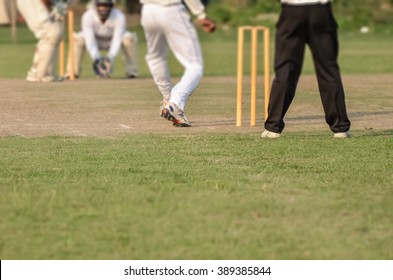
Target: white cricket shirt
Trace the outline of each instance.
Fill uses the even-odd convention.
[[[193,15],[197,16],[198,19],[202,19],[206,18],[205,10],[204,6],[200,0],[184,0],[187,6],[190,10]],[[181,4],[183,0],[140,0],[141,5],[142,4],[156,4],[164,6],[172,5],[177,4]]]
[[[86,47],[89,53],[93,60],[98,59],[101,57],[99,49],[97,44],[97,40],[110,41],[110,47],[108,51],[107,57],[113,61],[120,49],[123,35],[126,31],[126,18],[124,14],[117,8],[113,7],[107,20],[103,24],[95,8],[90,9],[85,12],[82,17],[82,33],[86,43]]]

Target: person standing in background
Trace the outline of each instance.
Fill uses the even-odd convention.
[[[55,67],[57,60],[57,55],[58,47],[63,37],[63,18],[66,13],[67,5],[62,1],[38,0],[17,0],[17,6],[18,10],[24,18],[30,30],[31,30],[38,41],[33,59],[33,63],[27,75],[26,80],[30,82],[51,82],[60,80],[55,75]]]

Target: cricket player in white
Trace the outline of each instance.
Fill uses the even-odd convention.
[[[63,35],[63,18],[66,12],[67,5],[62,1],[38,0],[17,0],[17,7],[19,11],[24,18],[29,28],[34,34],[38,41],[35,52],[32,65],[28,73],[26,80],[32,82],[50,82],[58,80],[55,76],[54,72],[57,59],[57,51]]]
[[[147,51],[146,60],[154,80],[163,97],[160,109],[160,115],[168,120],[172,121],[174,126],[187,127],[191,125],[185,116],[184,111],[186,104],[188,98],[199,84],[203,74],[203,62],[200,45],[197,33],[195,28],[191,21],[190,15],[181,0],[139,0],[142,4],[141,23],[143,27],[147,43]],[[215,29],[215,23],[210,19],[206,17],[205,8],[200,0],[183,0],[193,15],[197,17],[198,23],[202,25],[205,32],[213,32]],[[170,48],[176,58],[184,68],[184,73],[179,82],[173,86],[170,79],[170,75],[167,63],[167,58],[168,48]]]
[[[136,33],[126,31],[126,17],[120,10],[114,7],[115,0],[92,0],[96,3],[82,15],[82,31],[74,34],[74,38],[75,46],[74,50],[75,58],[75,76],[79,76],[81,72],[81,63],[83,58],[85,47],[86,47],[93,61],[93,70],[97,71],[95,65],[103,58],[100,51],[107,50],[107,58],[112,66],[121,46],[124,54],[126,66],[126,73],[128,78],[135,78],[137,75],[137,45],[138,41]],[[101,75],[96,72],[96,77]],[[69,74],[69,65],[67,70]]]

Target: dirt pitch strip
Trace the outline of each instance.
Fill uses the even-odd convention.
[[[161,98],[151,78],[146,77],[133,80],[117,79],[103,80],[85,79],[55,83],[29,83],[22,80],[0,80],[0,136],[15,136],[26,137],[49,136],[112,137],[119,135],[138,133],[207,133],[211,132],[220,133],[232,132],[259,133],[263,130],[263,100],[262,85],[258,86],[257,127],[249,127],[249,102],[244,101],[243,126],[239,128],[235,126],[236,77],[204,77],[201,85],[189,100],[186,115],[192,124],[192,128],[176,128],[158,115]],[[393,129],[393,75],[352,75],[344,76],[347,104],[353,132],[364,130],[384,131]],[[315,76],[310,75],[301,77],[296,97],[285,119],[287,125],[285,131],[329,131],[324,119]],[[246,90],[243,99],[249,99],[249,94]],[[245,90],[250,87],[246,82]],[[259,84],[264,83],[261,77]]]

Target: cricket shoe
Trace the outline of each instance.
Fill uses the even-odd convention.
[[[262,132],[261,137],[262,138],[278,138],[282,136],[280,135],[282,134],[273,132],[266,130]]]
[[[35,69],[31,69],[28,73],[26,79],[26,81],[31,82],[54,82],[61,81],[61,79],[56,78],[58,77],[48,75],[43,77],[44,78],[38,79],[37,77],[37,73]]]
[[[333,137],[336,138],[343,138],[341,139],[346,138],[350,138],[350,135],[348,131],[344,132],[334,133]]]
[[[135,74],[127,74],[127,78],[129,79],[133,79],[137,78],[137,75]]]
[[[70,80],[71,79],[71,75],[68,73],[66,73],[62,78],[66,80]],[[74,75],[74,79],[78,79],[79,77],[79,75],[75,74]]]
[[[175,103],[167,101],[168,102],[165,101],[161,104],[163,105],[163,109],[160,114],[162,117],[168,120],[173,122],[173,126],[180,127],[189,127],[192,125],[191,124],[187,119],[184,114],[184,111],[179,108]]]

